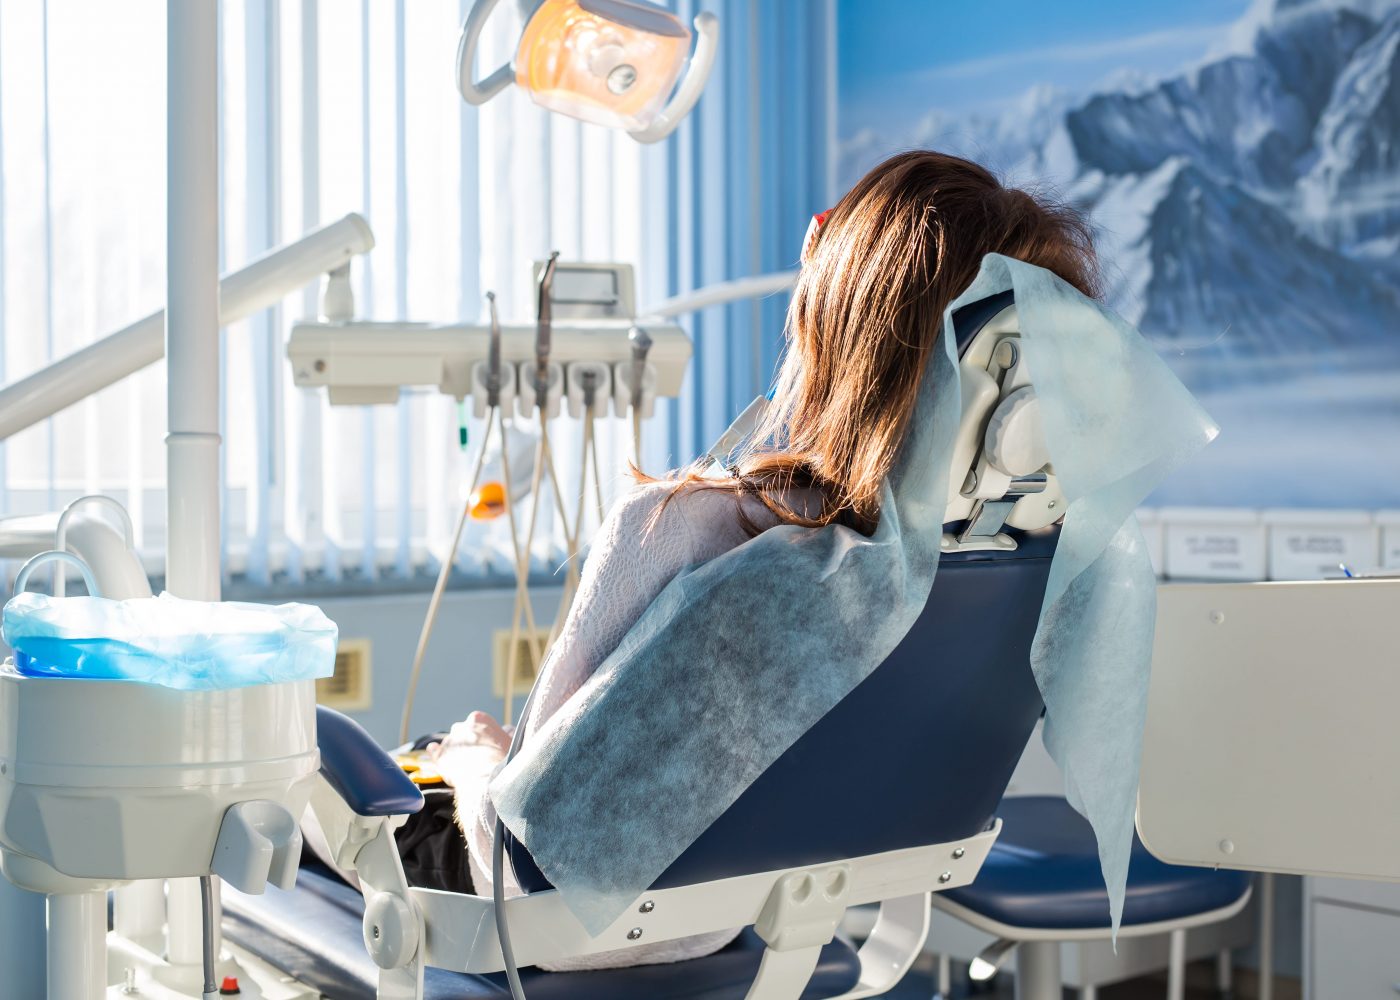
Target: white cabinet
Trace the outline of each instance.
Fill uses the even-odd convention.
[[[1311,878],[1305,880],[1305,927],[1304,986],[1306,1000],[1397,1000],[1400,996],[1400,885],[1337,879]]]

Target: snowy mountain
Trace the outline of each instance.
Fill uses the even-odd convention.
[[[1233,55],[1211,62],[1139,94],[1099,93],[1068,113],[1065,123],[1082,166],[1112,174],[1147,172],[1173,156],[1186,156],[1204,167],[1250,185],[1272,189],[1293,184],[1311,146],[1314,127],[1330,96],[1332,83],[1350,57],[1374,29],[1373,21],[1346,9],[1319,9],[1285,19],[1280,27],[1260,31],[1254,56]]]
[[[1328,364],[1375,362],[1377,351],[1400,360],[1400,292],[1392,273],[1374,262],[1387,248],[1365,243],[1393,233],[1400,208],[1400,72],[1400,9],[1381,24],[1355,9],[1315,4],[1275,7],[1275,17],[1256,28],[1252,53],[1225,55],[1137,94],[1097,93],[1066,113],[1065,126],[1079,171],[1070,189],[1105,230],[1127,226],[1139,233],[1137,243],[1121,248],[1136,256],[1137,287],[1115,287],[1113,298],[1136,314],[1143,331],[1165,343],[1205,345],[1209,360],[1270,359],[1276,375],[1287,372],[1286,357],[1328,358]],[[1131,207],[1095,196],[1134,179],[1143,193]],[[1170,162],[1177,164],[1168,183],[1140,184]]]
[[[1328,238],[1358,250],[1364,257],[1366,242],[1393,236],[1400,223],[1400,12],[1398,8],[1357,52],[1338,76],[1316,130],[1317,157],[1300,185],[1303,212],[1320,226]],[[1393,256],[1396,249],[1392,240],[1389,253]]]
[[[842,149],[848,180],[894,149],[917,145],[948,150],[986,163],[1014,183],[1046,181],[1089,215],[1097,231],[1110,304],[1142,329],[1221,423],[1222,439],[1155,498],[1155,502],[1333,505],[1400,505],[1400,196],[1400,0],[1258,0],[1212,54],[1161,79],[1146,81],[1125,75],[1077,96],[1040,87],[995,115],[928,114],[919,133],[889,141],[868,133]]]
[[[1307,355],[1310,367],[1321,357],[1332,363],[1363,363],[1372,356],[1369,341],[1380,331],[1396,342],[1394,325],[1387,332],[1374,329],[1377,318],[1400,319],[1394,288],[1367,269],[1305,236],[1283,212],[1233,184],[1221,182],[1180,159],[1150,213],[1145,239],[1150,262],[1139,325],[1164,348],[1215,347],[1237,375],[1241,364],[1275,367],[1290,355]],[[1346,356],[1364,342],[1359,358]],[[1200,343],[1200,334],[1212,334],[1208,343]]]
[[[1341,365],[1382,354],[1400,360],[1400,50],[1400,0],[1385,5],[1270,0],[1254,5],[1231,49],[1160,81],[1120,80],[1078,99],[1043,85],[994,116],[928,115],[908,141],[960,153],[989,164],[1015,182],[1047,179],[1090,215],[1099,232],[1111,303],[1165,348],[1201,363],[1187,366],[1203,374],[1223,360],[1257,359],[1260,365],[1232,365],[1235,378],[1290,370],[1287,356]],[[866,132],[844,149],[847,169],[868,167],[883,153],[877,137]]]
[[[936,148],[958,153],[985,164],[996,164],[1000,170],[1030,176],[1045,176],[1043,158],[1056,147],[1056,131],[1062,131],[1065,113],[1075,104],[1075,96],[1047,84],[1030,88],[1020,99],[998,113],[959,116],[936,110],[922,115],[891,144],[890,138],[871,128],[861,129],[844,141],[839,151],[841,176],[850,184],[897,148]]]

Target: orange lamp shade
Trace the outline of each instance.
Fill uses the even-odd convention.
[[[679,78],[689,51],[691,33],[686,26],[666,10],[638,0],[544,0],[526,25],[515,58],[516,79],[540,106],[598,124],[633,131],[645,128],[656,117]]]

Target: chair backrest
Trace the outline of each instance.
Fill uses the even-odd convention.
[[[773,763],[661,877],[656,889],[960,839],[987,829],[1043,706],[1030,668],[1029,655],[1059,530],[1051,527],[1032,532],[1005,529],[1016,548],[944,552],[926,607],[906,637],[880,666]],[[1012,303],[1009,293],[971,305],[954,316],[961,354],[986,324]],[[527,851],[512,838],[508,847],[516,873],[528,892],[549,888]]]
[[[876,670],[767,769],[657,882],[658,888],[961,839],[987,828],[1043,707],[1028,661],[1057,531],[1008,552],[946,553],[924,611],[900,645]]]

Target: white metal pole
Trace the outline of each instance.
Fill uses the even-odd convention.
[[[168,496],[167,588],[178,596],[200,600],[220,599],[219,432],[219,352],[217,74],[217,3],[213,0],[168,0],[167,322],[165,335],[168,378],[167,492]]]
[[[799,271],[785,271],[719,282],[665,300],[652,307],[640,310],[638,315],[643,319],[664,318],[686,314],[714,306],[747,299],[775,295],[794,288]]]
[[[106,995],[106,964],[105,935],[107,915],[107,892],[98,891],[48,895],[47,994],[51,1000],[99,1000]]]
[[[1274,949],[1274,913],[1275,877],[1273,873],[1261,873],[1257,880],[1259,913],[1258,920],[1258,978],[1256,993],[1258,1000],[1272,1000],[1273,995]]]
[[[1217,953],[1216,964],[1216,992],[1223,995],[1229,995],[1233,988],[1233,952],[1229,949],[1224,949]]]
[[[113,890],[113,928],[118,935],[158,954],[163,930],[167,917],[166,910],[165,881],[157,879],[135,881]]]
[[[0,970],[4,970],[6,988],[14,990],[16,996],[45,997],[45,896],[24,890],[0,876]]]
[[[950,956],[940,953],[937,957],[937,970],[936,974],[937,984],[937,1000],[951,1000],[952,994],[952,961]]]
[[[220,514],[218,202],[218,5],[216,0],[167,0],[167,299],[165,339],[168,387],[166,587],[173,595],[213,602],[220,598]],[[201,921],[188,919],[188,896],[198,894],[198,883],[188,879],[170,882],[168,960],[177,965],[199,963],[202,953]],[[216,950],[219,925],[215,914]]]
[[[1057,1000],[1062,994],[1062,984],[1059,941],[1022,941],[1017,947],[1014,993],[1016,1000]]]
[[[1185,1000],[1186,933],[1185,928],[1176,928],[1169,934],[1169,950],[1168,973],[1167,1000]]]
[[[166,905],[167,937],[166,959],[173,965],[193,969],[201,969],[203,953],[203,914],[199,878],[169,879]],[[215,898],[214,947],[216,958],[221,950],[221,909],[217,888],[222,884],[215,878],[216,893]]]

